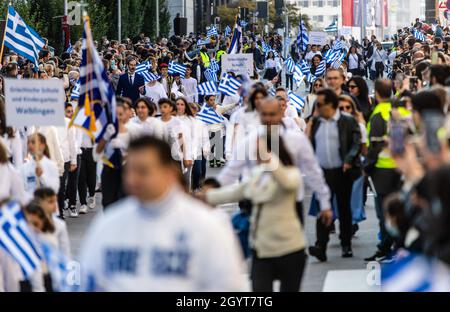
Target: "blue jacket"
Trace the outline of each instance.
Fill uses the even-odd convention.
[[[130,74],[126,73],[120,76],[116,91],[116,95],[117,95],[130,98],[134,104],[136,100],[140,98],[140,93],[139,88],[145,85],[145,83],[144,78],[140,75],[135,73],[133,84],[132,86],[130,83],[129,79],[129,75]],[[145,88],[144,90],[144,95],[145,93]]]

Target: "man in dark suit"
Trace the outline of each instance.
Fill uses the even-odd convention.
[[[126,62],[127,64],[127,69],[128,69],[126,73],[120,76],[116,91],[116,95],[129,98],[132,100],[133,105],[140,96],[145,94],[145,81],[142,75],[136,73],[136,67],[137,63],[134,57],[129,57]]]
[[[318,109],[319,116],[313,119],[310,138],[318,161],[324,173],[327,184],[336,200],[339,220],[341,245],[342,249],[342,257],[353,257],[351,246],[352,228],[351,197],[353,182],[360,173],[361,168],[360,159],[361,134],[359,126],[357,122],[352,116],[341,113],[338,109],[339,99],[335,92],[331,89],[322,89],[317,92],[316,108]],[[317,240],[315,245],[309,248],[310,255],[314,256],[321,261],[326,261],[326,247],[329,240],[330,228],[318,220],[316,226],[316,230]]]

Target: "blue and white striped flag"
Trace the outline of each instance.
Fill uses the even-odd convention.
[[[240,18],[238,15],[236,22],[233,33],[233,37],[232,37],[230,46],[228,50],[228,54],[236,54],[240,53],[242,45],[242,29],[240,25]]]
[[[426,39],[425,35],[420,30],[416,29],[414,29],[413,34],[415,38],[416,39],[420,41],[425,41]]]
[[[292,57],[290,57],[286,59],[285,64],[288,71],[290,73],[294,72],[295,66],[296,66],[294,60],[293,61]]]
[[[214,72],[220,71],[220,66],[219,62],[215,60],[211,60],[210,65],[210,67],[209,68],[214,71],[216,71]]]
[[[77,100],[79,99],[80,91],[80,81],[78,80],[75,85],[73,89],[72,88],[71,96],[71,100]]]
[[[73,54],[74,49],[73,51],[73,47],[69,41],[69,45],[66,51],[66,52],[71,54],[72,52]]]
[[[264,41],[262,41],[262,47],[265,54],[266,56],[268,53],[271,49],[271,47]]]
[[[296,64],[294,68],[293,77],[297,84],[298,85],[303,81],[305,76],[301,69],[301,66],[298,64]]]
[[[248,24],[248,22],[244,20],[242,20],[240,24],[242,28],[245,28]]]
[[[337,60],[343,58],[345,58],[345,53],[340,50],[335,50],[329,49],[324,55],[325,60],[326,58],[326,62],[327,64],[331,64],[333,63]]]
[[[211,26],[207,31],[207,36],[209,37],[213,36],[217,36],[218,35],[217,28],[215,26]]]
[[[231,27],[227,25],[224,31],[225,36],[228,36],[232,31]]]
[[[324,75],[326,70],[326,61],[324,58],[319,64],[316,69],[315,74],[316,77],[320,77]]]
[[[116,104],[116,98],[115,93],[110,83],[107,73],[95,47],[91,31],[89,17],[86,16],[84,22],[84,31],[82,45],[82,61],[80,69],[80,88],[78,105],[70,124],[84,129],[94,141],[98,142],[102,139],[108,125],[113,124],[117,131]]]
[[[276,95],[276,91],[273,87],[268,90],[269,95],[271,95],[273,97],[277,96]]]
[[[52,281],[52,286],[54,290],[59,292],[66,291],[73,291],[76,289],[69,285],[67,277],[70,272],[69,271],[68,263],[69,259],[59,250],[55,248],[46,242],[41,240],[40,245],[46,265],[51,277]]]
[[[209,42],[211,42],[209,38],[205,38],[207,39],[199,39],[197,42],[197,46],[207,45],[211,43]]]
[[[346,54],[344,53],[342,53],[339,58],[336,59],[331,65],[332,68],[337,69],[340,67],[345,58]]]
[[[301,70],[304,75],[308,75],[310,72],[310,66],[306,60],[304,59],[300,61],[300,64]]]
[[[34,63],[36,72],[38,69],[39,53],[45,45],[45,41],[37,34],[35,30],[28,26],[11,5],[9,6],[5,29],[4,46],[18,53],[18,54]]]
[[[309,37],[306,26],[305,25],[303,20],[301,20],[299,27],[299,32],[297,38],[297,47],[299,51],[306,51],[307,47],[307,46],[309,43]]]
[[[289,90],[288,95],[289,99],[289,103],[295,107],[298,112],[301,112],[303,108],[305,105],[305,100],[303,99],[298,95]]]
[[[207,82],[202,83],[196,87],[199,94],[205,95],[216,94],[217,92],[217,85],[215,82],[211,81],[207,81]]]
[[[26,221],[20,206],[17,202],[12,201],[0,207],[0,248],[4,249],[20,267],[25,277],[30,276],[34,271],[40,267],[42,259],[41,253],[38,251],[37,244],[34,240]]]
[[[136,73],[140,74],[141,73],[150,71],[152,69],[152,65],[151,61],[146,61],[141,63],[136,66]]]
[[[345,51],[347,50],[347,46],[346,45],[343,41],[339,40],[334,41],[333,50],[345,50]]]
[[[316,79],[317,81],[317,77],[314,75],[310,73],[306,75],[306,81],[309,83],[313,83]]]
[[[218,82],[217,73],[211,69],[209,68],[204,71],[204,75],[206,80],[209,81],[217,83]]]
[[[240,83],[237,79],[226,73],[223,73],[220,82],[218,90],[223,93],[229,96],[232,96],[236,94],[241,86],[241,81]]]
[[[170,61],[169,64],[168,71],[169,75],[179,74],[181,78],[184,78],[185,76],[186,68],[187,67],[182,64],[178,63],[173,62],[175,61]]]
[[[204,104],[199,112],[197,113],[196,118],[209,125],[214,124],[222,123],[225,119],[224,117],[219,115],[213,108],[205,104]]]
[[[146,71],[147,72],[143,72],[139,73],[140,75],[144,77],[144,79],[145,83],[146,83],[157,80],[162,76],[159,76],[150,72]]]

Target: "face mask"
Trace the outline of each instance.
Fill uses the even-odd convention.
[[[386,219],[385,224],[386,231],[393,237],[397,237],[399,236],[399,232],[397,227],[393,225],[390,219]]]

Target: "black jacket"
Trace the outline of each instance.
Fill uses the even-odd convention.
[[[361,167],[360,159],[359,155],[361,150],[361,133],[359,125],[357,121],[352,116],[341,113],[340,117],[338,121],[339,139],[339,150],[340,156],[343,162],[350,164],[354,167]],[[315,141],[315,136],[319,127],[321,122],[320,118],[316,117],[313,120],[311,131],[311,142],[315,151],[316,145],[321,143]]]
[[[122,75],[121,75],[119,79],[116,91],[116,95],[130,98],[132,101],[134,106],[136,100],[140,98],[140,93],[139,88],[145,85],[145,81],[142,75],[136,73],[134,77],[134,80],[132,86],[130,83],[129,79],[129,75],[130,74],[126,73]],[[144,90],[144,95],[145,93],[145,88]]]

